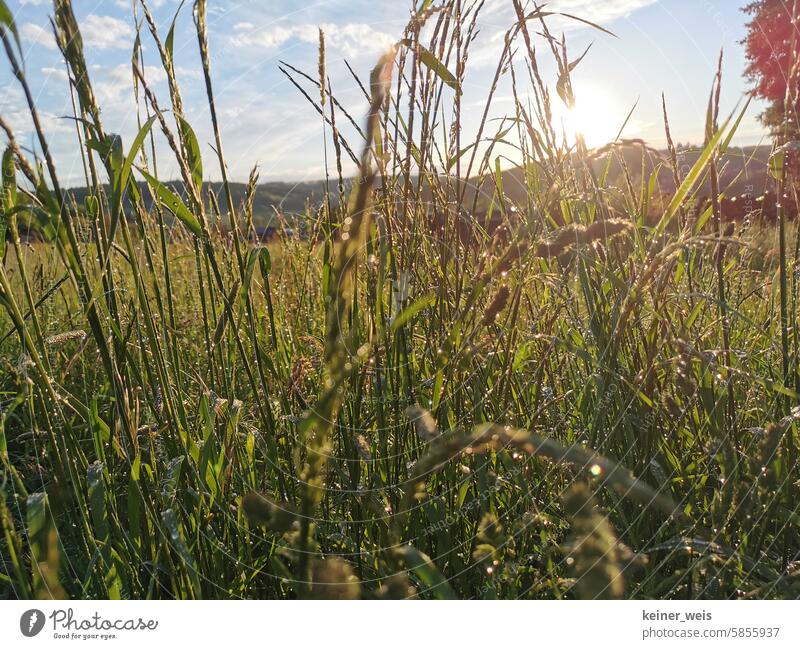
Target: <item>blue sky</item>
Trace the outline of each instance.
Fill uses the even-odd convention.
[[[384,47],[398,38],[409,17],[411,3],[403,0],[322,0],[315,2],[276,0],[209,0],[212,69],[226,155],[233,180],[246,180],[251,168],[258,163],[262,179],[302,180],[319,178],[323,174],[321,128],[315,111],[277,69],[280,58],[315,75],[318,25],[326,31],[328,45],[328,69],[335,94],[354,116],[363,114],[366,102],[342,62],[345,57],[364,79]],[[660,93],[666,94],[674,139],[695,142],[701,141],[706,103],[720,48],[724,48],[723,108],[730,112],[748,89],[742,75],[745,63],[741,44],[746,17],[739,11],[745,0],[551,0],[547,8],[571,13],[601,24],[618,35],[616,39],[576,23],[556,21],[551,29],[565,32],[573,56],[593,42],[591,51],[574,72],[579,125],[597,145],[606,133],[615,131],[635,102],[639,101],[625,136],[643,138],[655,146],[664,144]],[[124,142],[130,142],[136,132],[136,115],[131,86],[130,60],[133,41],[132,0],[75,0],[74,5],[85,42],[86,54],[106,130],[122,134]],[[23,40],[27,71],[65,183],[81,183],[82,168],[76,154],[74,125],[59,117],[72,113],[64,67],[49,31],[49,0],[8,0]],[[513,21],[512,0],[487,0],[464,87],[464,135],[474,132],[499,54],[499,38]],[[182,86],[187,115],[201,141],[211,179],[211,134],[189,0],[179,16],[175,42],[177,73]],[[0,64],[0,112],[16,128],[20,142],[32,146],[34,137],[6,61]],[[168,102],[166,84],[151,41],[145,34],[146,73],[165,106]],[[741,126],[738,144],[756,143],[766,138],[755,117],[763,107],[754,103]],[[179,4],[177,0],[149,0],[163,37]],[[493,116],[510,109],[507,88],[501,86]],[[176,176],[174,164],[165,157],[158,172],[163,177]],[[552,85],[556,81],[552,65],[542,66]]]

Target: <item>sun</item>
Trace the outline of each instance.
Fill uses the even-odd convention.
[[[629,110],[623,109],[605,90],[585,85],[575,92],[575,105],[570,109],[558,98],[553,103],[553,114],[554,126],[559,136],[563,132],[569,145],[574,143],[580,134],[588,147],[593,148],[602,146],[614,140],[619,134]],[[629,135],[633,125],[629,123],[625,129],[625,134]]]

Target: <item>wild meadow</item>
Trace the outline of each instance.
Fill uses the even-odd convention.
[[[3,48],[36,129],[36,150],[24,149],[4,118],[0,226],[0,592],[6,598],[798,598],[800,594],[798,257],[800,236],[787,206],[797,204],[790,147],[771,155],[772,189],[780,197],[774,221],[753,217],[732,223],[722,214],[724,157],[748,104],[727,115],[720,111],[721,73],[712,81],[706,113],[697,116],[705,134],[689,169],[680,166],[664,109],[666,152],[620,139],[598,149],[562,137],[553,110],[574,100],[571,73],[583,58],[550,28],[553,12],[517,1],[476,134],[463,132],[461,94],[482,2],[419,0],[404,31],[367,78],[352,77],[363,93],[362,114],[347,113],[328,81],[324,33],[320,31],[318,59],[285,66],[310,109],[303,118],[326,139],[325,194],[303,214],[304,235],[286,225],[270,242],[253,242],[254,172],[244,201],[233,201],[215,102],[205,0],[197,0],[178,17],[194,22],[214,141],[202,147],[186,115],[174,64],[175,31],[160,29],[141,0],[130,77],[138,99],[139,134],[125,143],[103,119],[70,0],[54,0],[52,26],[67,67],[86,181],[81,198],[61,181],[26,73],[13,13],[0,1]],[[159,53],[168,92],[154,93],[141,60],[144,42]],[[500,144],[514,149],[518,200],[511,200]],[[511,83],[514,99],[504,119],[491,117],[500,83]],[[180,188],[157,172],[156,148],[173,156]],[[638,151],[653,164],[630,166],[621,149]],[[205,183],[212,168],[224,179],[217,194]],[[559,73],[542,73],[545,58]]]

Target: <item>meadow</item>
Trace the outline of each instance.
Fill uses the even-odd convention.
[[[125,144],[102,119],[70,1],[54,0],[54,29],[69,72],[86,178],[80,203],[61,183],[23,66],[12,14],[0,0],[3,46],[36,127],[37,153],[22,149],[5,119],[0,234],[0,595],[9,598],[800,598],[797,325],[799,232],[781,204],[774,220],[760,220],[754,198],[752,219],[725,221],[724,159],[746,105],[729,115],[719,113],[720,74],[710,88],[704,133],[691,169],[679,168],[665,108],[666,152],[654,152],[640,142],[618,141],[596,150],[561,137],[551,106],[574,100],[570,73],[580,60],[548,26],[553,14],[517,2],[478,132],[465,141],[460,98],[481,3],[420,1],[406,30],[361,84],[364,114],[347,114],[327,81],[324,33],[307,72],[287,68],[319,119],[308,124],[327,136],[325,195],[307,214],[307,235],[252,243],[255,171],[243,202],[232,200],[211,80],[205,0],[191,7],[215,140],[209,155],[187,120],[173,63],[174,31],[160,31],[143,1],[131,74],[139,103],[139,136]],[[796,205],[790,154],[777,149],[770,160],[774,192]],[[165,97],[154,94],[141,65],[144,40],[157,51],[169,83]],[[515,99],[505,119],[489,119],[500,80],[511,81]],[[514,148],[520,188],[505,188],[499,144]],[[155,169],[155,149],[172,151],[182,191]],[[645,172],[618,153],[624,145],[656,160]],[[203,183],[212,165],[224,179],[215,194]],[[557,78],[540,74],[543,56],[555,62]],[[359,135],[349,142],[339,129],[347,122]],[[344,177],[350,160],[359,166],[356,179]],[[668,195],[658,189],[663,176],[674,184]]]

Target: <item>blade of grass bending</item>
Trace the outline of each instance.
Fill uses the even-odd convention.
[[[93,526],[102,563],[102,579],[105,593],[109,599],[119,599],[121,595],[120,583],[112,555],[112,548],[110,544],[110,528],[106,503],[106,487],[104,477],[103,465],[98,462],[88,467],[87,474],[88,496]]]
[[[153,189],[163,204],[168,209],[198,238],[202,238],[202,229],[199,221],[189,210],[180,198],[164,184],[149,174],[141,168],[137,167],[138,170]]]
[[[402,518],[411,510],[418,486],[424,483],[425,478],[439,466],[459,456],[463,452],[477,453],[512,448],[530,455],[538,455],[560,464],[574,465],[622,493],[646,506],[652,505],[669,516],[677,515],[675,504],[669,496],[654,489],[631,474],[628,469],[591,449],[577,444],[565,446],[551,438],[533,434],[526,431],[493,424],[484,424],[472,430],[451,435],[441,435],[431,445],[427,454],[418,460],[405,488],[405,494],[399,514]]]
[[[178,118],[183,140],[186,146],[187,162],[189,166],[194,183],[197,188],[198,192],[202,191],[203,177],[203,169],[202,158],[198,141],[193,129],[187,121],[182,117]]]
[[[22,51],[20,39],[13,16],[6,3],[5,0],[0,0],[0,24],[4,25],[12,34],[15,40],[17,47],[20,52]]]
[[[201,597],[200,576],[193,556],[188,547],[182,526],[179,521],[175,511],[172,509],[167,509],[161,515],[162,521],[167,533],[170,545],[171,545],[184,565],[184,570],[188,575],[189,581],[188,585],[189,589],[188,595],[194,597]]]
[[[673,197],[666,211],[654,229],[654,234],[661,234],[677,212],[688,194],[695,185],[722,138],[727,126],[723,125],[710,140],[688,174],[687,175]]]
[[[395,332],[401,327],[411,320],[421,311],[435,304],[436,300],[436,294],[432,293],[417,300],[398,315],[392,322],[390,328],[391,332]]]
[[[165,41],[165,48],[171,60],[173,59],[175,28],[179,14],[186,0],[181,0],[181,1],[173,17],[169,31]]]
[[[461,88],[458,80],[438,58],[431,52],[423,46],[419,44],[419,60],[442,80],[446,84],[461,95]],[[400,42],[406,47],[413,48],[414,42],[410,39],[405,39]]]
[[[10,218],[9,211],[15,207],[17,198],[16,173],[16,167],[14,159],[14,153],[12,147],[7,147],[2,157],[2,181],[0,185],[0,264],[5,263],[6,234]]]
[[[394,554],[402,559],[407,569],[414,572],[420,580],[437,599],[457,599],[455,592],[428,555],[409,545],[404,545],[394,550]]]
[[[745,103],[728,132],[726,137],[720,146],[720,153],[725,153],[733,137],[737,131],[749,107],[753,97],[749,95]]]
[[[541,9],[536,9],[525,16],[526,20],[530,20],[541,19],[552,15],[561,16],[584,24],[618,39],[617,35],[605,28],[591,21],[563,12],[544,11]]]

